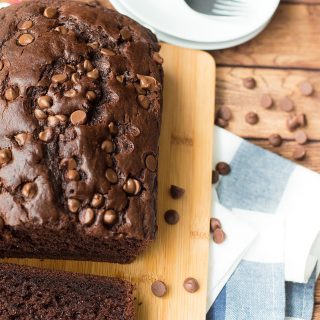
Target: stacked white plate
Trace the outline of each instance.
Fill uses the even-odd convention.
[[[242,0],[245,5],[245,10],[234,16],[219,16],[201,13],[194,10],[183,0],[163,0],[159,1],[153,0],[110,0],[113,6],[120,12],[130,17],[151,29],[155,32],[160,40],[176,45],[190,48],[210,50],[228,48],[245,42],[253,38],[265,28],[279,5],[280,0]],[[193,0],[196,1],[204,1],[202,0]]]

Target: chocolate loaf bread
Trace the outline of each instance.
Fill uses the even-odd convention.
[[[0,319],[7,320],[11,319],[22,320],[34,320],[38,319],[55,320],[59,319],[64,320],[70,319],[97,320],[134,320],[133,286],[128,282],[117,279],[82,275],[14,265],[12,264],[0,264]]]
[[[1,113],[0,136],[0,256],[92,260],[129,263],[155,238],[156,227],[157,166],[162,100],[162,61],[157,40],[151,32],[132,20],[116,12],[94,4],[56,0],[28,1],[0,10],[0,105]]]

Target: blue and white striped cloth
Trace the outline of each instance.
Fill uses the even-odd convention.
[[[215,128],[215,149],[213,166],[221,160],[231,164],[231,172],[228,176],[220,177],[219,183],[213,188],[214,206],[212,215],[220,219],[227,236],[226,241],[220,245],[210,243],[210,252],[207,309],[207,320],[256,320],[311,319],[313,314],[315,282],[319,274],[317,263],[320,257],[320,175],[276,155],[253,145],[220,128]]]

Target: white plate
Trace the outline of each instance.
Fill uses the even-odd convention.
[[[158,36],[159,40],[172,44],[183,47],[196,49],[209,50],[214,50],[227,48],[235,46],[250,40],[258,34],[267,26],[268,22],[253,32],[241,38],[230,41],[220,42],[207,43],[203,43],[196,41],[189,41],[172,36],[155,29],[141,21],[135,16],[125,8],[123,6],[119,0],[112,0],[114,7],[120,12],[124,14],[129,16],[140,23],[151,29]]]
[[[235,18],[225,17],[218,17],[202,14],[195,11],[186,4],[184,0],[164,0],[160,1],[140,0],[120,0],[121,4],[126,11],[133,14],[137,19],[146,23],[162,33],[168,34],[174,37],[183,39],[189,41],[193,41],[205,43],[232,41],[244,37],[249,34],[265,25],[270,19],[274,13],[278,5],[280,0],[246,0],[249,8],[245,16]],[[110,1],[114,4],[114,0]]]

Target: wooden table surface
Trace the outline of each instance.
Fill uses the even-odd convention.
[[[247,139],[253,143],[277,153],[292,160],[292,152],[297,145],[292,134],[286,129],[285,122],[288,114],[279,110],[278,102],[283,96],[288,96],[294,101],[296,113],[302,112],[306,114],[308,123],[305,129],[310,140],[306,147],[307,157],[299,163],[315,171],[320,173],[320,21],[320,0],[287,0],[282,2],[272,21],[263,33],[253,40],[236,48],[212,52],[217,62],[217,83],[216,108],[227,106],[233,110],[233,119],[228,126],[229,130]],[[308,80],[313,84],[315,91],[312,97],[303,97],[296,86],[304,80]],[[260,96],[265,93],[269,93],[274,98],[275,106],[270,110],[264,110],[259,104]],[[285,140],[281,147],[277,148],[271,147],[268,142],[268,136],[273,133],[279,133]],[[260,120],[256,126],[250,126],[244,120],[244,115],[251,110],[258,113]],[[257,87],[253,90],[245,89],[242,85],[242,78],[253,76],[257,82]],[[320,319],[320,280],[316,292],[316,302],[314,314],[314,319]]]

